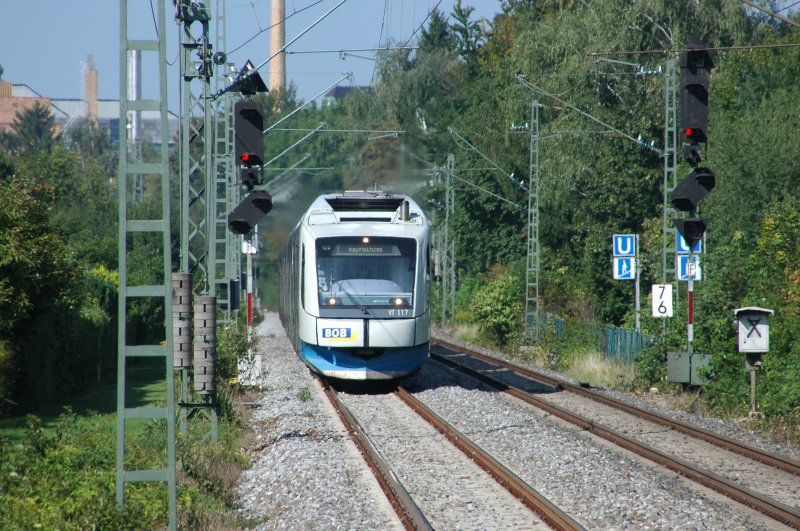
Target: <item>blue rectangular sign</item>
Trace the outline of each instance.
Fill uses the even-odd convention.
[[[636,276],[636,258],[632,257],[613,257],[613,279],[620,280],[635,280]]]
[[[613,256],[618,257],[636,256],[636,235],[613,235]]]
[[[677,255],[676,260],[676,278],[680,281],[689,281],[689,275],[687,271],[689,268],[689,255]],[[697,281],[702,280],[702,269],[700,263],[700,256],[696,255],[692,255],[694,265],[692,269],[694,269],[694,274],[692,277],[692,281]]]
[[[322,337],[326,339],[350,339],[352,336],[352,330],[349,328],[322,328]]]

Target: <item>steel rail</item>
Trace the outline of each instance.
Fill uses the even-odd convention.
[[[665,467],[729,498],[796,529],[800,529],[800,511],[748,489],[737,485],[731,481],[712,472],[696,466],[684,460],[667,454],[589,419],[536,397],[531,394],[497,380],[483,373],[441,355],[431,354],[432,358],[441,363],[454,368],[531,405],[566,421],[610,442]]]
[[[464,353],[487,362],[501,366],[519,374],[536,380],[550,386],[559,388],[653,422],[735,453],[800,477],[800,462],[781,456],[773,454],[713,432],[692,426],[657,413],[653,412],[625,403],[602,394],[597,391],[556,379],[534,370],[483,354],[467,348],[459,346],[441,339],[435,339],[431,344],[437,344],[452,351]]]
[[[549,500],[500,463],[426,406],[419,400],[402,387],[398,387],[395,394],[414,411],[446,437],[454,445],[496,480],[502,486],[542,519],[550,527],[557,530],[579,530],[586,529],[560,509]]]
[[[394,473],[371,442],[363,429],[354,416],[327,382],[322,379],[318,378],[328,399],[347,430],[351,439],[355,444],[380,486],[405,529],[410,530],[433,530],[433,528],[414,501],[411,496],[399,481]]]

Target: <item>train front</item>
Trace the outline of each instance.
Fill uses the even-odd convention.
[[[430,314],[427,266],[428,262],[428,223],[421,214],[414,216],[388,221],[372,221],[361,216],[358,221],[308,227],[314,236],[306,250],[304,293],[300,296],[307,303],[305,324],[301,323],[301,357],[318,372],[330,378],[357,380],[394,379],[413,373],[427,359],[430,334]]]

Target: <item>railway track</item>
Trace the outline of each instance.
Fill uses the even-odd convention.
[[[394,473],[375,447],[355,417],[340,398],[337,392],[324,380],[318,379],[327,397],[370,470],[373,474],[405,529],[433,529],[430,524],[408,492],[397,479]]]
[[[790,478],[784,480],[795,487],[795,491],[800,490],[800,483],[795,481],[800,473],[800,466],[795,462],[733,440],[615,400],[596,391],[557,380],[541,373],[472,351],[437,338],[431,346],[431,358],[461,371],[483,382],[639,455],[653,461],[790,527],[800,528],[800,511],[796,509],[797,502],[793,500],[791,505],[742,486],[736,482],[679,457],[672,455],[601,424],[597,420],[576,413],[569,408],[558,406],[553,401],[540,398],[544,394],[527,392],[508,383],[508,378],[498,379],[513,374],[517,379],[521,376],[549,387],[548,398],[560,394],[564,391],[639,418],[715,446],[773,468],[774,472],[765,474],[768,479],[781,474]],[[469,367],[469,358],[479,360],[482,368]]]
[[[550,529],[565,530],[584,529],[581,525],[491,456],[479,446],[453,427],[404,388],[400,387],[394,393],[395,397],[403,403],[421,419],[441,434],[455,447],[476,464],[517,500],[530,510]],[[431,524],[412,496],[399,480],[398,475],[387,462],[379,448],[345,402],[327,382],[321,381],[325,393],[388,499],[406,529],[433,529]]]

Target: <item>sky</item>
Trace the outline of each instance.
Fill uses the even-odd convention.
[[[42,96],[58,99],[83,99],[83,68],[91,55],[99,74],[99,99],[119,99],[120,0],[0,0],[0,63],[4,70],[2,79],[16,84],[25,84]],[[373,76],[375,51],[346,51],[383,46],[388,42],[404,44],[420,25],[434,6],[448,16],[457,0],[346,0],[338,7],[340,0],[285,0],[286,43],[302,34],[286,51],[287,82],[296,85],[299,99],[309,101],[349,73],[353,74],[353,85],[369,85]],[[228,61],[240,67],[249,59],[258,67],[270,57],[269,36],[271,0],[227,0],[227,37]],[[179,29],[173,18],[174,10],[171,0],[166,0],[167,24],[167,62],[174,64],[168,70],[170,110],[179,111]],[[157,7],[158,0],[128,0],[130,37],[153,39],[156,31],[150,4]],[[462,0],[462,5],[474,7],[473,19],[486,18],[490,20],[500,11],[500,0]],[[143,70],[143,98],[154,97],[157,89],[147,88],[157,82],[154,64],[149,64],[144,53]],[[268,84],[268,63],[259,72]],[[335,6],[335,10],[312,28],[307,29]],[[213,24],[210,32],[212,44],[217,39]],[[208,0],[212,7],[218,5],[218,1]],[[338,84],[349,85],[352,81],[345,80]]]

